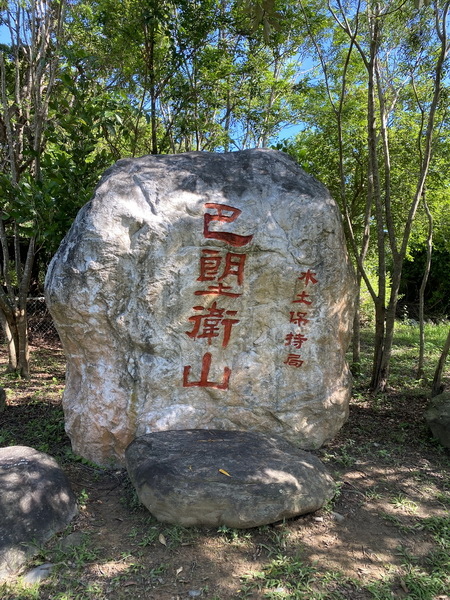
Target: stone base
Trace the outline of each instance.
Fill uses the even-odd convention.
[[[191,429],[159,432],[139,437],[129,445],[125,453],[128,472],[140,500],[159,521],[189,526],[202,526],[215,527],[223,525],[235,528],[250,528],[315,511],[334,495],[334,482],[319,459],[310,453],[297,449],[281,437],[269,436],[254,432]]]

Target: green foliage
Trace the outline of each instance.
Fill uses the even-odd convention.
[[[39,158],[41,175],[37,179],[32,170],[24,170],[17,185],[6,170],[0,176],[0,191],[3,199],[2,218],[6,225],[18,223],[22,237],[37,235],[42,264],[46,264],[67,231],[79,208],[88,201],[101,173],[114,161],[125,156],[155,152],[229,149],[267,144],[287,121],[292,121],[299,112],[294,106],[293,86],[296,79],[299,45],[301,38],[298,15],[291,2],[281,3],[277,15],[280,25],[273,33],[267,46],[258,31],[243,31],[239,7],[232,2],[213,0],[155,0],[118,2],[114,0],[100,0],[95,3],[82,1],[67,5],[64,39],[59,47],[59,70],[52,90]],[[36,158],[28,145],[25,150],[24,160]],[[12,57],[7,63],[11,76],[11,95],[14,63]]]
[[[375,318],[374,304],[372,297],[364,280],[362,280],[360,290],[360,320],[362,324],[373,326]],[[370,283],[376,294],[378,291],[378,278],[374,268],[367,268],[366,272]],[[388,273],[387,278],[386,289],[388,295],[390,292],[390,277]]]
[[[97,83],[91,83],[80,86],[72,86],[69,110],[64,109],[60,102],[55,103],[54,121],[48,135],[48,144],[41,160],[43,176],[38,188],[33,197],[38,206],[37,215],[37,232],[47,254],[47,259],[55,252],[62,238],[66,234],[78,211],[90,199],[93,190],[103,172],[121,154],[117,148],[123,128],[123,118],[129,110],[122,97],[103,92]]]
[[[450,252],[441,247],[435,248],[432,255],[431,269],[425,290],[426,318],[437,319],[447,318],[450,314]],[[408,313],[411,318],[417,319],[418,295],[418,291],[423,274],[426,257],[424,249],[416,249],[411,254],[411,259],[405,263],[402,284],[400,290],[404,298],[405,305],[407,306]]]
[[[128,100],[134,111],[134,116],[126,122],[129,132],[129,151],[132,155],[150,151],[166,152],[225,149],[261,144],[275,136],[284,121],[294,117],[292,89],[295,81],[300,33],[298,18],[291,2],[281,3],[283,10],[279,11],[280,26],[267,45],[257,30],[251,31],[243,25],[242,9],[233,2],[171,0],[138,2],[134,0],[118,3],[114,0],[103,0],[93,6],[82,4],[72,12],[78,44],[83,48],[88,45],[96,55],[102,57],[102,69],[114,73],[114,89],[126,90]],[[120,70],[111,66],[115,56],[121,66]]]

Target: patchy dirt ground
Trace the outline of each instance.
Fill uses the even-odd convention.
[[[29,382],[2,375],[0,383],[7,391],[7,408],[0,416],[0,445],[22,444],[30,445],[56,456],[66,472],[79,499],[80,511],[68,530],[42,548],[27,568],[48,561],[56,564],[52,578],[41,585],[36,598],[65,600],[89,598],[115,600],[134,598],[173,600],[198,597],[219,600],[238,598],[292,598],[281,586],[272,586],[268,565],[283,564],[285,577],[294,563],[298,579],[314,566],[313,579],[326,581],[327,594],[320,598],[359,600],[374,598],[369,586],[389,579],[393,598],[412,599],[405,575],[405,564],[425,564],[434,548],[434,539],[430,528],[424,526],[431,518],[448,516],[450,504],[449,454],[432,439],[422,417],[428,401],[420,390],[405,397],[393,394],[371,399],[360,394],[361,400],[352,402],[349,421],[334,441],[316,453],[325,463],[337,482],[335,501],[319,512],[255,530],[191,529],[158,524],[138,502],[125,471],[106,471],[85,463],[71,453],[69,442],[63,431],[60,397],[64,381],[64,360],[59,348],[34,349],[34,372]],[[13,600],[19,598],[6,588],[2,597]],[[449,599],[441,594],[434,598]]]

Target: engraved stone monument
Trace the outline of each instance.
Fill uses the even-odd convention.
[[[284,153],[270,150],[249,150],[225,154],[192,153],[121,160],[104,174],[90,202],[83,207],[49,267],[46,282],[46,298],[67,355],[67,381],[63,399],[67,429],[76,453],[100,464],[123,464],[124,450],[136,436],[168,429],[236,429],[281,435],[303,449],[314,449],[333,437],[347,419],[351,381],[344,355],[349,341],[355,293],[354,275],[346,253],[339,211],[326,189]]]

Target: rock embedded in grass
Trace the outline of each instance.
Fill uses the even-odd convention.
[[[298,449],[279,436],[269,436],[255,432],[192,429],[157,432],[139,437],[128,446],[125,455],[128,472],[140,500],[159,521],[188,526],[201,526],[214,527],[223,525],[235,528],[249,528],[271,523],[318,510],[334,495],[335,483],[319,459],[311,453]]]
[[[52,535],[66,527],[77,512],[76,500],[65,475],[56,460],[46,454],[25,446],[0,447],[0,581],[13,575],[21,568],[28,558],[37,552],[39,544],[48,540]]]
[[[450,392],[443,392],[433,398],[425,414],[425,417],[434,436],[445,447],[450,448]]]

